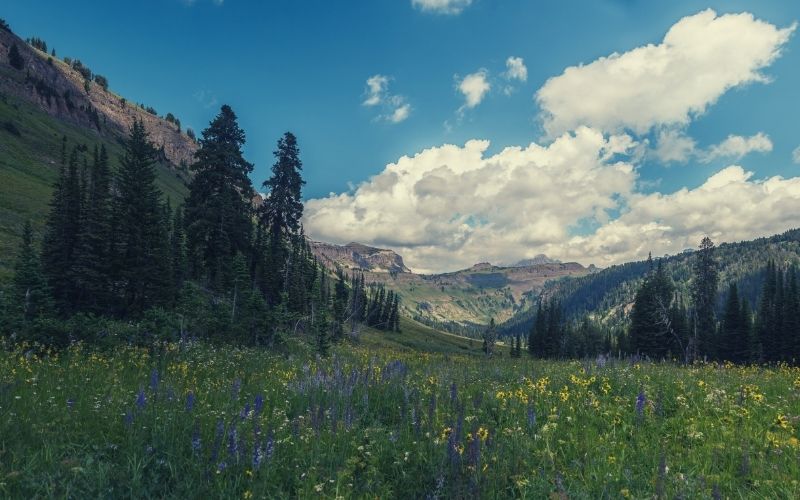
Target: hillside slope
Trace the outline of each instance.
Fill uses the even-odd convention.
[[[127,105],[125,113],[114,113],[112,103],[120,99],[93,82],[87,95],[78,79],[83,77],[65,64],[55,59],[48,63],[49,56],[31,47],[10,32],[0,30],[0,280],[7,278],[15,255],[23,222],[30,219],[39,237],[47,213],[53,184],[57,177],[61,152],[62,137],[66,137],[70,146],[82,145],[90,149],[101,144],[106,146],[113,167],[117,165],[127,128],[134,118],[143,120],[151,137],[163,150],[157,169],[159,187],[174,204],[183,199],[187,192],[188,170],[184,164],[198,146],[187,136],[177,131],[175,125],[153,115],[137,106]],[[25,61],[25,69],[17,70],[8,63],[8,46],[16,44]]]
[[[561,303],[567,315],[574,318],[584,314],[588,314],[610,326],[624,325],[638,289],[649,268],[647,261],[638,261],[610,267],[589,275],[569,278],[547,284],[542,291],[542,296],[555,298]],[[724,293],[730,283],[736,283],[740,294],[752,304],[756,304],[760,291],[765,266],[769,260],[774,260],[779,267],[800,266],[800,228],[778,235],[741,242],[720,244],[715,251],[719,274],[719,307],[721,307]],[[661,262],[669,276],[675,284],[677,292],[687,304],[689,299],[694,252],[687,251],[680,254],[663,258]],[[533,321],[533,310],[524,310],[500,326],[502,334],[527,333]]]

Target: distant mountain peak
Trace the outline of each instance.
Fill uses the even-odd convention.
[[[550,258],[544,254],[539,254],[531,258],[521,260],[514,264],[509,267],[524,267],[547,264],[558,264],[563,263],[559,260]]]

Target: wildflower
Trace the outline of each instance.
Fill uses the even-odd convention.
[[[159,383],[159,375],[158,370],[154,368],[151,372],[150,379],[150,387],[152,391],[156,391],[158,387]]]
[[[68,410],[72,410],[74,405],[74,400],[70,398],[71,399],[67,399],[66,403]]]
[[[636,404],[636,411],[639,418],[643,417],[644,408],[647,400],[643,389],[641,389],[637,397]]]
[[[132,425],[133,421],[133,415],[130,411],[126,411],[123,417],[123,422],[126,427],[130,427]]]
[[[264,399],[262,395],[258,394],[255,398],[253,407],[254,415],[254,416],[258,416],[263,408],[264,403]]]
[[[616,457],[613,455],[608,455],[607,460],[608,463],[611,464],[615,464],[616,462]]]
[[[527,409],[527,423],[530,430],[536,426],[536,414],[535,410],[532,405],[529,405]]]
[[[476,434],[482,441],[486,441],[487,440],[489,435],[489,431],[485,428],[481,427],[477,430]]]
[[[191,412],[193,408],[195,400],[195,396],[194,396],[193,392],[190,391],[187,396],[186,403],[185,407],[187,412]]]
[[[238,399],[240,390],[241,388],[241,381],[238,377],[233,382],[231,390],[231,396],[233,400]]]
[[[137,396],[136,403],[137,408],[140,410],[144,409],[144,408],[146,404],[146,397],[143,389],[140,388],[140,390]]]
[[[791,425],[788,418],[784,415],[783,414],[779,414],[776,418],[775,423],[775,425],[783,429],[791,430]]]
[[[565,385],[561,390],[559,394],[559,396],[562,402],[566,402],[570,399],[570,394],[568,386]]]
[[[199,424],[195,421],[195,426],[193,432],[191,440],[191,446],[194,453],[197,454],[201,451],[201,440],[200,435]]]
[[[243,493],[243,498],[247,500],[251,499],[253,497],[253,493],[249,490],[248,490]]]

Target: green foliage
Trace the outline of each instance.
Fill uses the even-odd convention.
[[[37,37],[33,37],[26,40],[28,44],[40,51],[46,53],[48,52],[48,48],[46,43],[44,40]]]
[[[94,82],[96,83],[105,90],[107,91],[109,86],[108,80],[105,76],[97,74],[95,74],[94,77]]]
[[[630,350],[636,354],[645,355],[658,359],[665,357],[671,352],[683,355],[684,347],[673,331],[670,321],[670,309],[672,305],[674,286],[669,279],[660,261],[656,269],[652,269],[652,260],[650,260],[651,272],[637,292],[631,313],[631,321],[629,333]]]

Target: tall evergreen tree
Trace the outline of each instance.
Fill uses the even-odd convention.
[[[25,65],[25,61],[18,48],[16,43],[12,43],[8,54],[9,60],[9,64],[14,68],[20,71],[24,69]]]
[[[223,105],[219,114],[202,133],[200,147],[195,154],[196,161],[191,167],[195,174],[190,185],[190,192],[185,205],[186,230],[189,250],[196,261],[194,271],[195,277],[203,278],[218,291],[224,288],[231,277],[231,266],[234,257],[238,252],[249,256],[252,232],[252,207],[253,189],[249,178],[254,166],[243,158],[241,149],[245,142],[245,134],[238,124],[236,115],[229,106]]]
[[[135,121],[125,145],[115,185],[116,191],[113,206],[115,223],[124,229],[119,236],[115,250],[118,256],[112,274],[116,277],[120,300],[119,311],[123,316],[136,315],[157,304],[163,304],[169,300],[171,281],[168,234],[166,229],[160,190],[155,186],[156,174],[154,168],[156,152],[141,121]]]
[[[21,320],[26,323],[36,318],[49,314],[51,306],[50,296],[46,281],[41,272],[39,258],[34,247],[32,226],[28,220],[23,227],[22,242],[14,267],[12,304]]]
[[[721,327],[719,355],[721,359],[728,360],[734,362],[741,362],[746,361],[749,349],[746,326],[743,321],[742,314],[742,305],[739,299],[738,288],[736,283],[731,283],[729,289],[724,311]]]
[[[73,147],[68,164],[62,163],[60,172],[51,201],[42,248],[42,268],[51,290],[55,305],[61,315],[66,316],[74,312],[77,291],[75,260],[79,242],[82,197],[78,167],[78,151]],[[65,158],[66,138],[62,143],[62,159]]]
[[[334,319],[333,334],[334,340],[338,340],[342,338],[344,334],[344,323],[346,319],[346,311],[348,300],[348,292],[345,280],[345,275],[341,269],[336,270],[337,280],[334,287],[333,308],[333,321]]]
[[[630,334],[630,346],[633,352],[658,358],[664,357],[675,348],[676,340],[675,332],[672,326],[670,313],[674,287],[660,261],[657,268],[648,275],[637,292],[631,313]]]
[[[110,281],[109,250],[111,214],[111,173],[106,149],[103,145],[99,150],[95,146],[93,162],[85,186],[85,197],[75,258],[76,280],[76,309],[96,313],[108,312],[109,303]]]
[[[717,264],[714,257],[715,247],[710,238],[706,236],[702,239],[699,250],[695,252],[695,258],[693,266],[693,277],[691,285],[692,300],[694,309],[693,340],[695,353],[714,355],[715,347],[713,340],[716,329],[715,307],[717,294],[718,280]]]
[[[262,206],[260,217],[261,223],[267,228],[269,235],[269,249],[267,253],[267,267],[271,271],[268,275],[269,281],[266,285],[268,302],[273,304],[279,301],[281,291],[285,289],[285,271],[289,255],[285,246],[290,243],[288,237],[299,232],[303,207],[301,197],[301,190],[304,183],[301,176],[302,164],[296,138],[291,132],[287,132],[278,142],[277,150],[274,152],[275,162],[272,168],[272,175],[263,185],[269,192]]]

